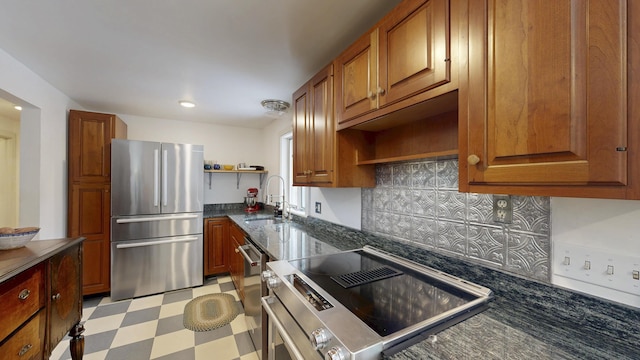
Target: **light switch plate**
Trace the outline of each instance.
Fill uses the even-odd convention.
[[[603,249],[574,244],[559,243],[554,246],[553,274],[559,276],[635,295],[640,295],[640,277],[635,274],[640,271],[640,257],[610,253]],[[571,261],[566,261],[567,257]]]
[[[321,202],[315,202],[315,213],[321,214]]]

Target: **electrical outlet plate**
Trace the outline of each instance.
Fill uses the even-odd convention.
[[[610,253],[602,249],[573,244],[558,243],[554,245],[553,268],[554,275],[581,281],[587,283],[616,290],[634,295],[640,295],[640,279],[635,278],[640,270],[640,257],[635,257]]]
[[[321,214],[321,203],[319,202],[315,202],[315,213]]]
[[[510,195],[493,195],[493,218],[494,222],[503,223],[509,224],[512,223],[513,214],[513,210],[512,203]]]

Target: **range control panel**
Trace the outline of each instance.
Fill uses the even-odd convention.
[[[334,306],[330,303],[315,290],[307,283],[301,278],[295,274],[291,276],[291,281],[295,289],[304,296],[307,301],[312,305],[313,305],[316,310],[321,311],[332,308]]]

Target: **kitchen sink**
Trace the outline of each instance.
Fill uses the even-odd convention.
[[[246,224],[250,224],[258,226],[263,225],[281,224],[286,222],[286,220],[281,218],[270,217],[268,218],[253,218],[243,220]]]

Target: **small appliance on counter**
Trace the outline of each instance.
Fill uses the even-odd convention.
[[[245,212],[251,213],[259,210],[258,197],[257,199],[258,193],[258,189],[256,188],[249,188],[247,191],[247,195],[245,198],[245,206],[246,204]]]

